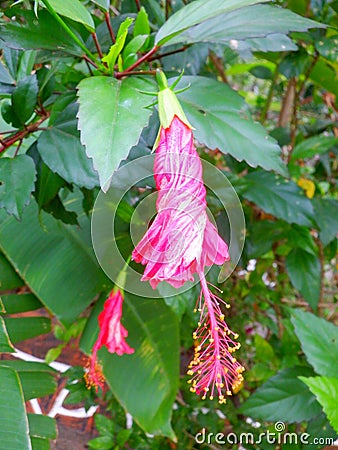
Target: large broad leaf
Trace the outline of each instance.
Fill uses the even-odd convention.
[[[321,265],[318,256],[307,252],[300,248],[295,248],[286,256],[286,268],[293,285],[299,291],[314,310],[316,309],[320,297],[321,279]]]
[[[318,401],[323,407],[323,409],[329,420],[333,428],[338,432],[338,411],[337,407],[338,389],[338,378],[332,378],[321,376],[323,377],[311,377],[307,378],[303,377],[299,377],[309,388],[311,392],[315,395]]]
[[[57,435],[56,422],[53,418],[39,414],[27,414],[28,419],[30,436],[33,437],[37,437],[47,439],[56,439]]]
[[[226,0],[221,2],[218,0],[197,0],[181,9],[170,17],[160,29],[156,35],[155,42],[158,45],[162,45],[177,35],[185,30],[214,18],[218,17],[223,13],[229,12],[241,8],[245,6],[252,5],[259,2],[259,0]],[[266,1],[268,0],[262,0],[261,3]]]
[[[253,5],[222,14],[205,21],[200,24],[188,29],[174,38],[170,43],[176,43],[180,42],[191,43],[200,42],[227,43],[231,41],[236,41],[245,40],[249,38],[259,38],[273,34],[286,34],[291,31],[304,31],[310,28],[316,28],[320,27],[325,28],[325,25],[321,24],[300,16],[287,9],[280,8],[266,5]]]
[[[62,52],[79,56],[83,55],[83,50],[71,39],[69,37],[59,23],[46,11],[39,11],[39,20],[37,20],[33,11],[26,11],[20,10],[20,14],[24,15],[26,24],[22,25],[17,21],[12,21],[8,23],[4,23],[0,24],[0,31],[1,39],[4,40],[7,46],[14,49],[43,49]]]
[[[54,393],[56,389],[57,385],[55,377],[55,371],[47,365],[42,363],[21,361],[22,360],[11,360],[7,361],[0,361],[0,367],[7,367],[13,369],[18,373],[22,387],[25,400],[42,397]]]
[[[319,236],[324,245],[328,244],[334,239],[335,239],[338,228],[338,201],[333,199],[321,198],[314,198],[313,202],[314,206],[316,221],[320,229]]]
[[[78,88],[79,104],[79,128],[81,132],[81,141],[86,147],[87,155],[93,159],[93,164],[99,175],[101,187],[107,190],[113,173],[118,167],[122,159],[126,158],[132,146],[137,144],[142,130],[147,124],[152,110],[144,108],[149,104],[149,98],[141,94],[138,90],[153,90],[151,83],[142,78],[132,77],[119,81],[114,78],[99,76],[85,79],[81,81]]]
[[[30,311],[38,309],[43,307],[42,303],[32,294],[17,294],[19,295],[13,294],[15,295],[3,295],[1,298],[6,314],[13,314]]]
[[[33,337],[43,334],[49,333],[51,330],[51,320],[46,317],[22,317],[18,318],[8,317],[4,318],[6,326],[9,336],[11,340],[14,344]]]
[[[14,370],[6,367],[0,367],[0,444],[3,449],[10,450],[31,450],[31,445],[29,437],[28,421],[26,414],[22,389],[18,375]]]
[[[95,25],[93,20],[89,12],[83,5],[79,0],[48,0],[49,5],[59,14],[69,18],[86,26],[91,32],[95,32]],[[44,0],[41,1],[45,4]]]
[[[48,129],[42,132],[38,140],[38,150],[44,162],[52,171],[57,173],[65,180],[76,185],[90,189],[98,185],[98,180],[96,172],[94,171],[92,162],[86,155],[85,150],[80,141],[80,136],[77,127],[77,123],[76,114],[79,108],[75,103],[71,103],[56,118],[50,125]],[[102,146],[98,145],[99,149]]]
[[[13,158],[0,158],[0,208],[5,208],[8,213],[13,215],[18,219],[20,219],[24,208],[30,201],[31,197],[31,193],[34,189],[35,175],[35,168],[33,160],[26,155],[20,155]]]
[[[3,291],[8,290],[12,290],[23,286],[24,284],[23,280],[17,274],[14,269],[3,254],[0,251],[0,265],[1,281],[0,279],[1,285],[1,290]]]
[[[7,258],[39,300],[61,320],[68,324],[73,322],[78,316],[89,304],[101,287],[102,279],[102,273],[98,267],[90,245],[89,221],[83,216],[82,231],[63,225],[47,214],[41,212],[41,218],[44,228],[39,223],[37,206],[34,201],[26,210],[21,223],[0,212],[0,247]],[[87,236],[88,242],[84,241],[81,232]]]
[[[126,294],[123,313],[123,322],[129,333],[127,340],[128,344],[135,349],[135,354],[119,356],[103,351],[99,353],[103,363],[104,372],[108,383],[119,401],[147,433],[164,435],[174,439],[174,433],[170,424],[173,403],[175,399],[178,387],[179,367],[179,349],[178,326],[177,320],[173,312],[164,304],[163,300],[146,299]],[[98,330],[97,316],[102,307],[102,301],[94,311],[87,326],[81,342],[82,349],[89,353],[96,338]]]
[[[226,84],[204,77],[188,76],[183,78],[177,87],[184,87],[191,83],[190,88],[179,95],[180,102],[191,123],[195,127],[194,134],[197,140],[212,149],[219,148],[222,152],[230,154],[240,161],[244,160],[253,167],[260,166],[268,170],[274,170],[282,174],[286,174],[287,170],[280,158],[280,148],[275,140],[268,136],[266,130],[259,124],[246,117],[244,110],[245,106],[244,100]]]
[[[310,419],[321,413],[321,407],[309,390],[297,377],[311,375],[314,373],[308,368],[299,366],[282,370],[276,375],[271,378],[258,388],[240,408],[241,412],[252,417],[270,421],[276,421],[299,422]]]
[[[314,215],[311,201],[305,196],[303,191],[292,181],[270,173],[261,171],[256,171],[246,175],[243,181],[241,193],[247,199],[255,203],[267,213],[284,220],[289,223],[295,223],[299,225],[309,226],[313,226]]]
[[[311,313],[300,310],[293,310],[292,322],[297,336],[301,344],[304,353],[308,361],[313,367],[318,374],[330,377],[338,377],[338,366],[333,362],[338,361],[338,327],[322,318],[317,317]]]

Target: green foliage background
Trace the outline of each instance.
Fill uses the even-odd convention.
[[[135,348],[135,354],[118,357],[103,350],[100,355],[109,388],[98,395],[84,387],[83,369],[75,366],[66,373],[70,393],[65,403],[85,402],[86,407],[104,401],[106,414],[94,417],[99,437],[89,442],[90,449],[215,448],[216,444],[197,444],[193,437],[203,428],[215,434],[276,432],[274,422],[284,422],[287,432],[309,433],[310,439],[283,448],[318,449],[325,446],[325,438],[335,439],[338,426],[336,405],[338,396],[337,291],[334,274],[337,243],[338,204],[336,186],[338,138],[337,110],[338,2],[330,0],[293,0],[272,2],[252,0],[136,1],[24,0],[16,3],[0,2],[0,296],[0,352],[13,353],[15,343],[53,331],[60,344],[46,353],[46,364],[11,360],[0,360],[0,447],[7,450],[48,449],[57,435],[54,418],[26,413],[25,401],[54,393],[59,375],[47,364],[59,357],[66,345],[80,337],[80,348],[89,355],[98,332],[97,317],[112,284],[97,263],[89,236],[92,207],[100,188],[107,191],[113,173],[124,160],[130,161],[151,153],[159,125],[152,98],[143,93],[156,90],[154,72],[159,66],[173,82],[184,69],[184,74],[177,88],[191,86],[177,96],[193,126],[200,156],[224,171],[242,201],[247,227],[246,243],[238,268],[222,286],[224,298],[232,304],[228,321],[241,336],[242,348],[238,356],[246,368],[244,387],[224,405],[200,399],[189,392],[185,372],[193,347],[192,334],[197,318],[192,312],[198,293],[193,289],[175,297],[152,300],[126,294],[123,322],[129,332],[128,343]],[[130,219],[142,195],[135,188],[125,197],[118,210],[119,223],[116,235],[126,253],[132,250],[128,232]],[[222,232],[226,220],[211,192],[208,203]],[[265,440],[261,444],[245,443],[245,448],[277,448]],[[126,429],[125,410],[133,416],[133,428]],[[221,448],[238,448],[239,443],[229,442]],[[17,313],[33,312],[26,318]]]

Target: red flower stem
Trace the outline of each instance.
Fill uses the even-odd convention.
[[[138,11],[140,11],[141,7],[140,2],[140,0],[135,0],[136,6]]]
[[[97,50],[98,54],[101,60],[103,58],[103,54],[95,32],[94,32],[92,33],[91,34],[91,35],[95,44],[95,46]]]
[[[130,71],[131,72],[137,67],[141,64],[146,61],[157,51],[159,47],[155,45],[150,51],[145,54],[140,58],[133,64],[124,71],[122,72],[115,72],[115,77],[118,79],[122,78],[124,76],[129,75]]]
[[[111,25],[110,18],[108,10],[105,15],[105,19],[110,36],[113,43],[117,42],[116,41],[116,38],[113,30]]]
[[[45,115],[44,115],[38,120],[28,125],[22,130],[17,132],[13,135],[1,140],[0,141],[0,153],[3,152],[18,141],[22,141],[25,137],[31,133],[38,131],[40,125],[49,117],[50,113],[50,112],[47,111]]]

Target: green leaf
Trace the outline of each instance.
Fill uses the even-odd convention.
[[[2,448],[8,450],[31,450],[31,445],[29,437],[28,421],[26,416],[25,407],[21,384],[17,373],[9,368],[4,367],[0,367],[0,440]]]
[[[153,434],[167,436],[173,439],[174,433],[170,424],[173,403],[175,399],[178,387],[179,365],[179,351],[178,324],[175,316],[162,300],[143,299],[126,293],[123,309],[123,323],[129,333],[127,340],[128,344],[135,349],[135,354],[119,356],[109,353],[105,349],[100,352],[105,377],[113,393],[124,408],[129,412],[144,431]],[[88,322],[80,344],[81,348],[89,354],[98,331],[97,317],[102,307],[104,299],[97,305]]]
[[[320,58],[315,65],[312,70],[309,78],[317,84],[324,88],[327,91],[331,92],[338,97],[338,78],[337,71],[329,64],[324,60]]]
[[[313,202],[316,220],[317,224],[319,225],[320,231],[319,236],[324,245],[328,245],[333,239],[335,239],[338,227],[338,201],[333,199],[323,198],[314,198]]]
[[[12,21],[6,24],[0,24],[0,29],[1,37],[9,48],[24,50],[31,49],[42,49],[62,52],[74,55],[81,56],[83,51],[64,31],[60,24],[46,11],[39,11],[39,20],[37,20],[33,11],[26,11],[20,10],[20,14],[24,16],[26,23],[25,25],[20,24],[19,21]]]
[[[34,163],[31,158],[26,155],[20,155],[13,158],[0,158],[0,208],[5,208],[8,214],[13,214],[17,219],[21,218],[24,207],[29,204],[31,197],[31,193],[34,189],[35,175],[35,168]]]
[[[59,346],[52,348],[48,350],[45,356],[45,360],[47,364],[49,364],[57,359],[60,355],[64,347],[64,344],[60,344]]]
[[[10,340],[5,324],[4,320],[1,315],[0,318],[0,353],[13,353],[15,350]]]
[[[114,424],[113,420],[101,414],[95,414],[95,425],[98,431],[101,435],[109,435],[113,432],[114,428]]]
[[[110,436],[101,436],[96,438],[95,438],[88,442],[89,448],[101,450],[109,450],[113,448],[114,446],[114,441],[112,437]]]
[[[104,278],[96,262],[91,245],[90,239],[89,220],[83,215],[80,229],[63,225],[44,212],[41,213],[41,220],[44,225],[44,229],[41,228],[38,218],[38,208],[34,201],[26,210],[21,223],[0,212],[0,247],[13,266],[40,301],[64,323],[72,323],[78,316],[90,303],[96,294],[100,291]]]
[[[38,96],[39,87],[38,86],[38,81],[35,74],[24,78],[19,81],[17,85],[12,94],[12,101],[13,109],[16,115],[19,119],[22,124],[26,123],[28,119],[32,116],[36,103]]]
[[[23,280],[20,278],[13,268],[4,255],[0,251],[0,267],[1,279],[0,286],[2,291],[15,289],[23,286],[24,284]]]
[[[57,13],[61,15],[69,18],[86,26],[90,32],[95,32],[95,25],[93,20],[89,12],[79,0],[48,0],[48,2],[51,6]],[[47,3],[43,0],[41,1],[44,3]]]
[[[168,36],[163,36],[163,28],[171,40],[169,44],[202,42],[225,43],[232,41],[263,37],[272,34],[286,34],[291,31],[304,31],[310,28],[325,28],[325,25],[300,16],[287,9],[266,5],[253,5],[255,1],[228,1],[213,5],[213,0],[203,2],[199,0],[181,9],[166,22],[159,31],[155,39],[155,43],[164,43],[168,40]],[[219,10],[219,14],[214,14],[214,9]]]
[[[328,418],[333,428],[338,432],[338,411],[337,407],[338,389],[338,379],[336,378],[321,376],[323,377],[311,377],[307,378],[303,377],[298,378],[305,383],[309,388],[311,392],[315,395],[318,401],[322,406],[324,411]]]
[[[275,356],[274,351],[272,347],[269,342],[259,335],[255,334],[254,338],[254,342],[256,351],[255,361],[259,361],[267,363],[272,362]]]
[[[307,252],[300,248],[295,248],[286,256],[286,268],[293,286],[298,290],[309,304],[315,310],[319,301],[321,285],[321,265],[318,256]]]
[[[258,0],[228,0],[221,2],[217,0],[197,0],[182,8],[170,17],[159,30],[155,38],[155,44],[159,45],[163,45],[175,36],[185,30],[207,21],[214,18],[218,18],[223,13],[233,11],[242,7],[258,3]]]
[[[299,144],[296,145],[293,150],[291,156],[291,161],[298,159],[312,158],[316,155],[325,153],[329,150],[334,146],[338,144],[338,138],[331,136],[325,136],[319,135],[321,136],[315,136],[304,140]]]
[[[0,61],[0,82],[5,84],[14,85],[15,83],[15,81],[6,67],[3,63],[4,62]]]
[[[195,127],[194,134],[197,140],[212,149],[218,148],[224,153],[228,153],[240,161],[244,160],[251,166],[255,167],[259,165],[267,170],[274,170],[282,174],[287,174],[286,168],[280,157],[280,148],[275,140],[269,137],[265,129],[259,124],[245,117],[244,108],[245,104],[242,98],[226,84],[208,78],[193,76],[185,76],[178,85],[178,89],[184,87],[191,83],[190,89],[178,95],[180,103],[190,122]]]
[[[132,23],[133,23],[134,19],[128,17],[120,26],[116,37],[116,41],[110,48],[109,52],[106,56],[102,58],[102,61],[108,64],[109,71],[113,74],[114,72],[114,68],[116,61],[124,46],[126,38],[128,34],[128,30]]]
[[[270,173],[258,170],[245,176],[242,182],[241,188],[243,188],[241,193],[246,199],[255,203],[267,213],[284,220],[289,223],[293,223],[310,227],[313,226],[313,221],[314,215],[312,203],[304,194],[302,190],[292,181]]]
[[[31,437],[32,450],[49,450],[51,449],[50,444],[48,440],[44,438],[35,437]]]
[[[148,19],[148,15],[144,7],[142,6],[139,11],[135,21],[133,32],[133,36],[135,37],[139,35],[149,35],[151,30],[150,29],[149,21]]]
[[[293,77],[297,77],[301,74],[305,72],[308,65],[310,60],[311,61],[309,56],[305,50],[301,49],[300,51],[286,54],[286,55],[278,65],[278,71],[282,74],[289,79]]]
[[[56,424],[55,420],[50,417],[39,414],[27,414],[29,427],[29,432],[30,436],[40,437],[47,439],[56,439],[57,434],[56,431]]]
[[[109,11],[110,4],[110,0],[92,0],[92,2],[96,4],[102,8],[105,12]]]
[[[338,360],[338,327],[322,318],[317,317],[309,312],[305,312],[299,309],[292,311],[292,322],[297,336],[301,344],[304,353],[308,361],[319,375],[338,378],[338,366],[332,363]]]
[[[309,390],[297,377],[302,376],[312,375],[312,371],[308,368],[299,366],[282,370],[275,375],[258,388],[240,408],[240,412],[252,417],[270,421],[302,422],[318,415],[321,411],[321,407]]]
[[[43,317],[29,317],[11,318],[7,317],[4,318],[7,330],[11,340],[14,344],[33,337],[43,334],[45,334],[51,331],[51,322],[49,318]]]
[[[113,172],[117,169],[122,159],[126,158],[132,146],[137,145],[142,129],[147,125],[152,110],[145,108],[150,99],[146,100],[139,90],[149,90],[150,83],[144,79],[136,77],[130,77],[121,81],[107,77],[99,76],[85,79],[81,81],[78,87],[79,102],[80,106],[78,115],[79,119],[79,127],[81,131],[81,141],[86,147],[87,155],[93,159],[94,168],[98,171],[101,186],[104,190],[108,189]]]
[[[19,294],[17,295],[4,295],[1,297],[5,310],[7,314],[13,314],[30,311],[38,309],[44,306],[42,304],[33,294]]]
[[[315,45],[316,49],[320,54],[322,56],[326,59],[334,63],[336,63],[338,59],[338,35],[336,34],[328,37],[323,37],[317,41],[315,41]]]
[[[55,119],[46,130],[42,132],[38,140],[38,150],[44,162],[51,170],[59,175],[65,180],[78,186],[90,189],[98,185],[97,175],[93,168],[92,161],[87,157],[84,147],[81,145],[79,133],[77,129],[77,121],[76,116],[78,107],[75,103],[71,103]],[[96,133],[95,138],[98,138]],[[102,148],[100,144],[98,147]]]

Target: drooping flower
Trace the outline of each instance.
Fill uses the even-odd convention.
[[[234,340],[238,337],[226,325],[221,306],[230,307],[224,301],[209,290],[204,273],[206,267],[215,264],[220,265],[229,260],[228,248],[207,216],[206,192],[202,177],[202,164],[193,142],[192,129],[175,95],[168,86],[164,74],[160,73],[159,81],[160,89],[158,96],[160,121],[161,125],[157,144],[154,167],[154,174],[158,195],[156,206],[157,215],[144,236],[133,251],[132,258],[146,266],[141,280],[148,280],[154,289],[160,281],[165,281],[178,288],[197,274],[200,280],[202,290],[199,300],[198,310],[201,314],[198,328],[193,336],[196,343],[195,356],[189,367],[188,373],[191,377],[191,391],[213,398],[217,393],[220,403],[225,403],[224,394],[229,395],[240,387],[243,379],[242,373],[244,369],[231,354],[241,346]]]
[[[128,336],[128,332],[125,327],[121,324],[123,297],[121,290],[115,287],[110,293],[106,301],[105,302],[103,311],[99,314],[98,319],[100,331],[97,339],[93,347],[88,369],[88,371],[85,375],[85,380],[88,387],[103,388],[104,377],[97,359],[97,351],[103,346],[107,346],[106,347],[110,353],[115,353],[120,356],[124,354],[132,354],[135,350],[129,346],[125,340]]]

